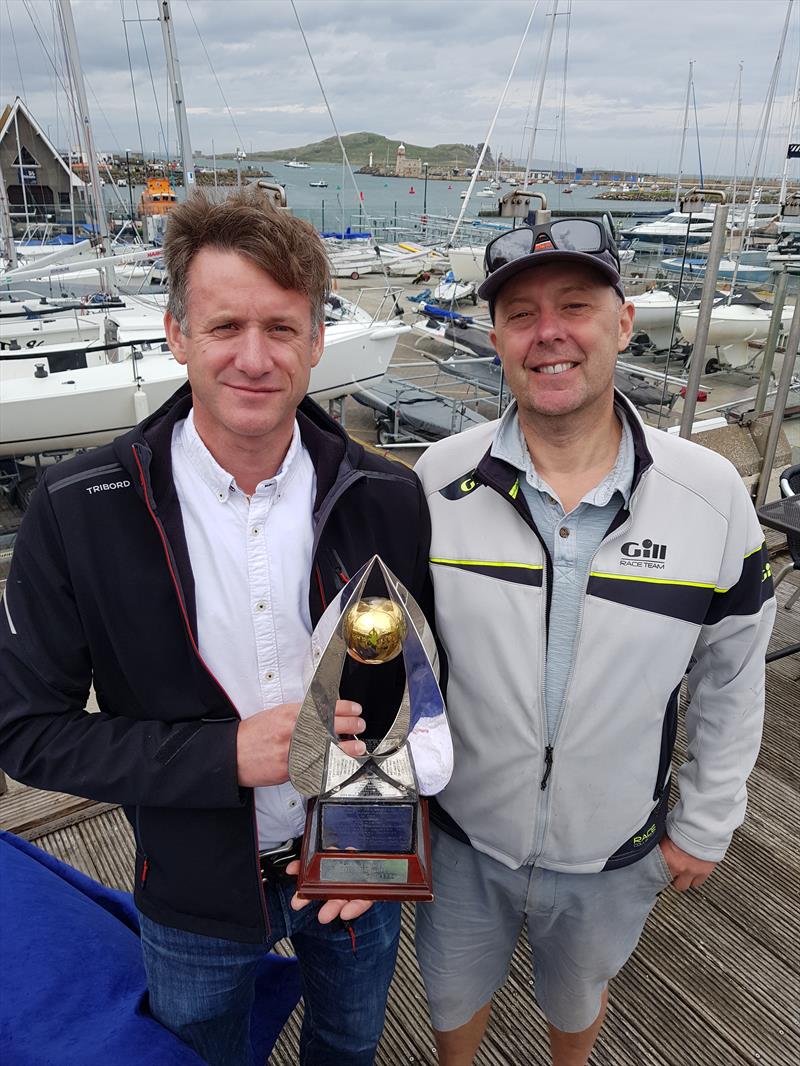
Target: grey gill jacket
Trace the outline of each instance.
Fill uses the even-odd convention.
[[[745,815],[747,780],[759,751],[764,707],[764,656],[776,610],[762,530],[741,479],[729,461],[700,446],[643,425],[631,405],[616,395],[629,413],[636,455],[632,496],[612,523],[594,557],[582,605],[570,676],[554,735],[547,737],[544,704],[544,675],[552,564],[517,485],[518,470],[490,455],[496,421],[442,441],[430,448],[417,465],[432,519],[431,572],[434,580],[437,629],[450,663],[447,702],[455,749],[455,772],[433,811],[439,825],[511,868],[528,863],[559,871],[592,872],[624,866],[643,857],[667,831],[678,846],[699,859],[719,861]],[[689,662],[688,758],[678,773],[679,799],[669,816],[667,811],[679,689]]]

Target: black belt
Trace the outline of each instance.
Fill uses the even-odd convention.
[[[286,866],[291,862],[300,858],[303,837],[299,836],[276,847],[260,853],[259,859],[262,881],[265,885],[272,879],[286,877]]]

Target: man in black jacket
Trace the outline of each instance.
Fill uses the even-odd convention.
[[[287,782],[287,744],[316,655],[312,627],[351,573],[378,552],[432,618],[427,560],[430,535],[426,505],[414,473],[367,453],[306,397],[311,369],[323,354],[324,304],[330,279],[324,250],[310,225],[272,210],[262,196],[245,191],[215,205],[198,194],[171,212],[165,254],[172,285],[165,323],[171,351],[188,370],[189,383],[148,419],[109,445],[48,469],[19,531],[0,622],[0,763],[17,781],[124,805],[136,837],[135,899],[140,912],[151,1005],[156,1016],[213,1064],[240,1066],[250,1061],[248,1034],[255,964],[262,952],[283,936],[291,936],[301,964],[306,1005],[300,1061],[317,1066],[373,1063],[399,938],[399,905],[334,901],[302,907],[285,872],[303,829],[303,801]],[[389,664],[376,671],[350,662],[345,667],[335,723],[338,733],[378,735],[394,715],[404,684],[401,664]],[[93,684],[100,713],[87,714],[86,701]],[[365,750],[361,739],[344,744],[354,755]]]

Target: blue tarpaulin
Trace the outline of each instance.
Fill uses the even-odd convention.
[[[129,894],[107,888],[10,833],[0,831],[0,942],[3,959],[0,974],[0,1063],[11,1066],[202,1066],[202,1059],[152,1017],[147,1008],[145,975],[139,941],[137,911]],[[256,1062],[264,1062],[302,991],[298,962],[266,953],[258,969],[251,1035]]]

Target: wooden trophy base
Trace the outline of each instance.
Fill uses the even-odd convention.
[[[429,902],[433,900],[430,839],[427,801],[420,797],[416,814],[415,850],[408,852],[374,852],[326,849],[320,848],[319,800],[309,799],[306,824],[300,860],[301,867],[297,880],[297,895],[304,899],[355,899]]]

